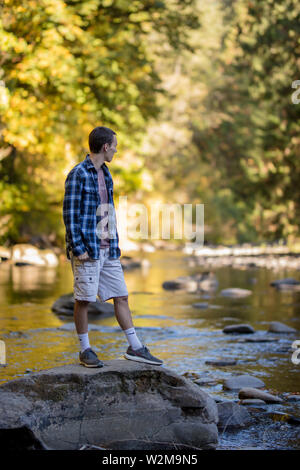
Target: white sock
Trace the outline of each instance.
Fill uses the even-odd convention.
[[[85,349],[90,348],[89,337],[88,338],[88,333],[83,333],[85,334],[78,334],[79,339],[80,343],[81,351],[82,353]]]
[[[133,327],[126,330],[123,330],[127,338],[129,345],[133,348],[131,349],[136,350],[142,348],[143,345],[142,344],[139,340],[136,334],[135,329],[134,327]]]

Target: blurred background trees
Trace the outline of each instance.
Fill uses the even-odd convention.
[[[132,202],[205,203],[206,242],[227,243],[284,239],[293,241],[297,237],[299,220],[299,105],[292,103],[292,82],[299,79],[299,21],[300,7],[296,0],[274,1],[218,0],[206,2],[198,0],[68,0],[32,0],[22,3],[12,0],[4,0],[1,7],[0,26],[0,191],[1,195],[0,240],[7,243],[25,241],[42,234],[55,244],[63,245],[62,201],[66,174],[88,153],[87,136],[97,124],[112,127],[118,134],[118,154],[110,166],[115,180],[116,195],[127,195]]]

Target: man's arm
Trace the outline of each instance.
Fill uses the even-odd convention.
[[[68,236],[74,256],[79,256],[86,252],[85,246],[82,240],[81,232],[80,211],[82,192],[82,181],[78,171],[70,171],[65,183],[65,192],[63,204],[63,218]]]

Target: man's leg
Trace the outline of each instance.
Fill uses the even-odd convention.
[[[75,300],[74,314],[74,318],[77,334],[84,334],[88,332],[88,306],[89,302],[85,301]]]
[[[120,326],[124,332],[127,338],[129,345],[134,349],[139,349],[143,346],[137,336],[133,325],[132,318],[128,303],[128,296],[122,296],[113,298],[114,302],[115,315]]]
[[[128,296],[122,296],[118,297],[113,297],[115,313],[118,322],[122,329],[125,330],[133,327],[133,324],[131,314],[128,303]]]
[[[81,352],[91,347],[90,346],[88,335],[88,307],[89,301],[83,301],[75,300],[74,313],[74,320],[78,337],[80,342]]]

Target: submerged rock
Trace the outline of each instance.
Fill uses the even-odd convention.
[[[73,316],[74,312],[74,306],[75,304],[74,295],[71,293],[63,295],[58,299],[54,303],[51,308],[53,312],[59,315]],[[93,315],[101,315],[102,317],[106,317],[114,315],[114,307],[111,303],[105,302],[101,302],[98,298],[95,302],[89,303],[88,308],[88,314]]]
[[[224,359],[210,359],[205,361],[206,364],[218,366],[225,366],[236,365],[237,361],[236,360],[223,358]]]
[[[234,288],[230,288],[226,289],[223,289],[220,293],[220,295],[227,297],[236,298],[243,298],[248,296],[252,294],[252,291],[246,289]]]
[[[98,446],[107,449],[142,449],[145,444],[147,449],[179,449],[183,448],[212,449],[216,448],[218,441],[217,423],[218,419],[217,405],[211,397],[192,382],[163,367],[123,360],[104,361],[104,368],[89,369],[76,364],[71,364],[38,372],[19,379],[8,382],[0,386],[0,426],[1,444],[9,439],[8,435],[25,427],[31,432],[36,440],[53,450],[78,450],[84,445]],[[20,448],[20,442],[13,441],[12,448]]]
[[[205,302],[203,303],[196,303],[192,304],[192,307],[196,308],[207,309],[209,305],[209,304]]]
[[[240,338],[236,341],[239,342],[246,342],[257,343],[272,342],[279,341],[279,338],[270,337],[262,336],[256,336],[254,337]]]

